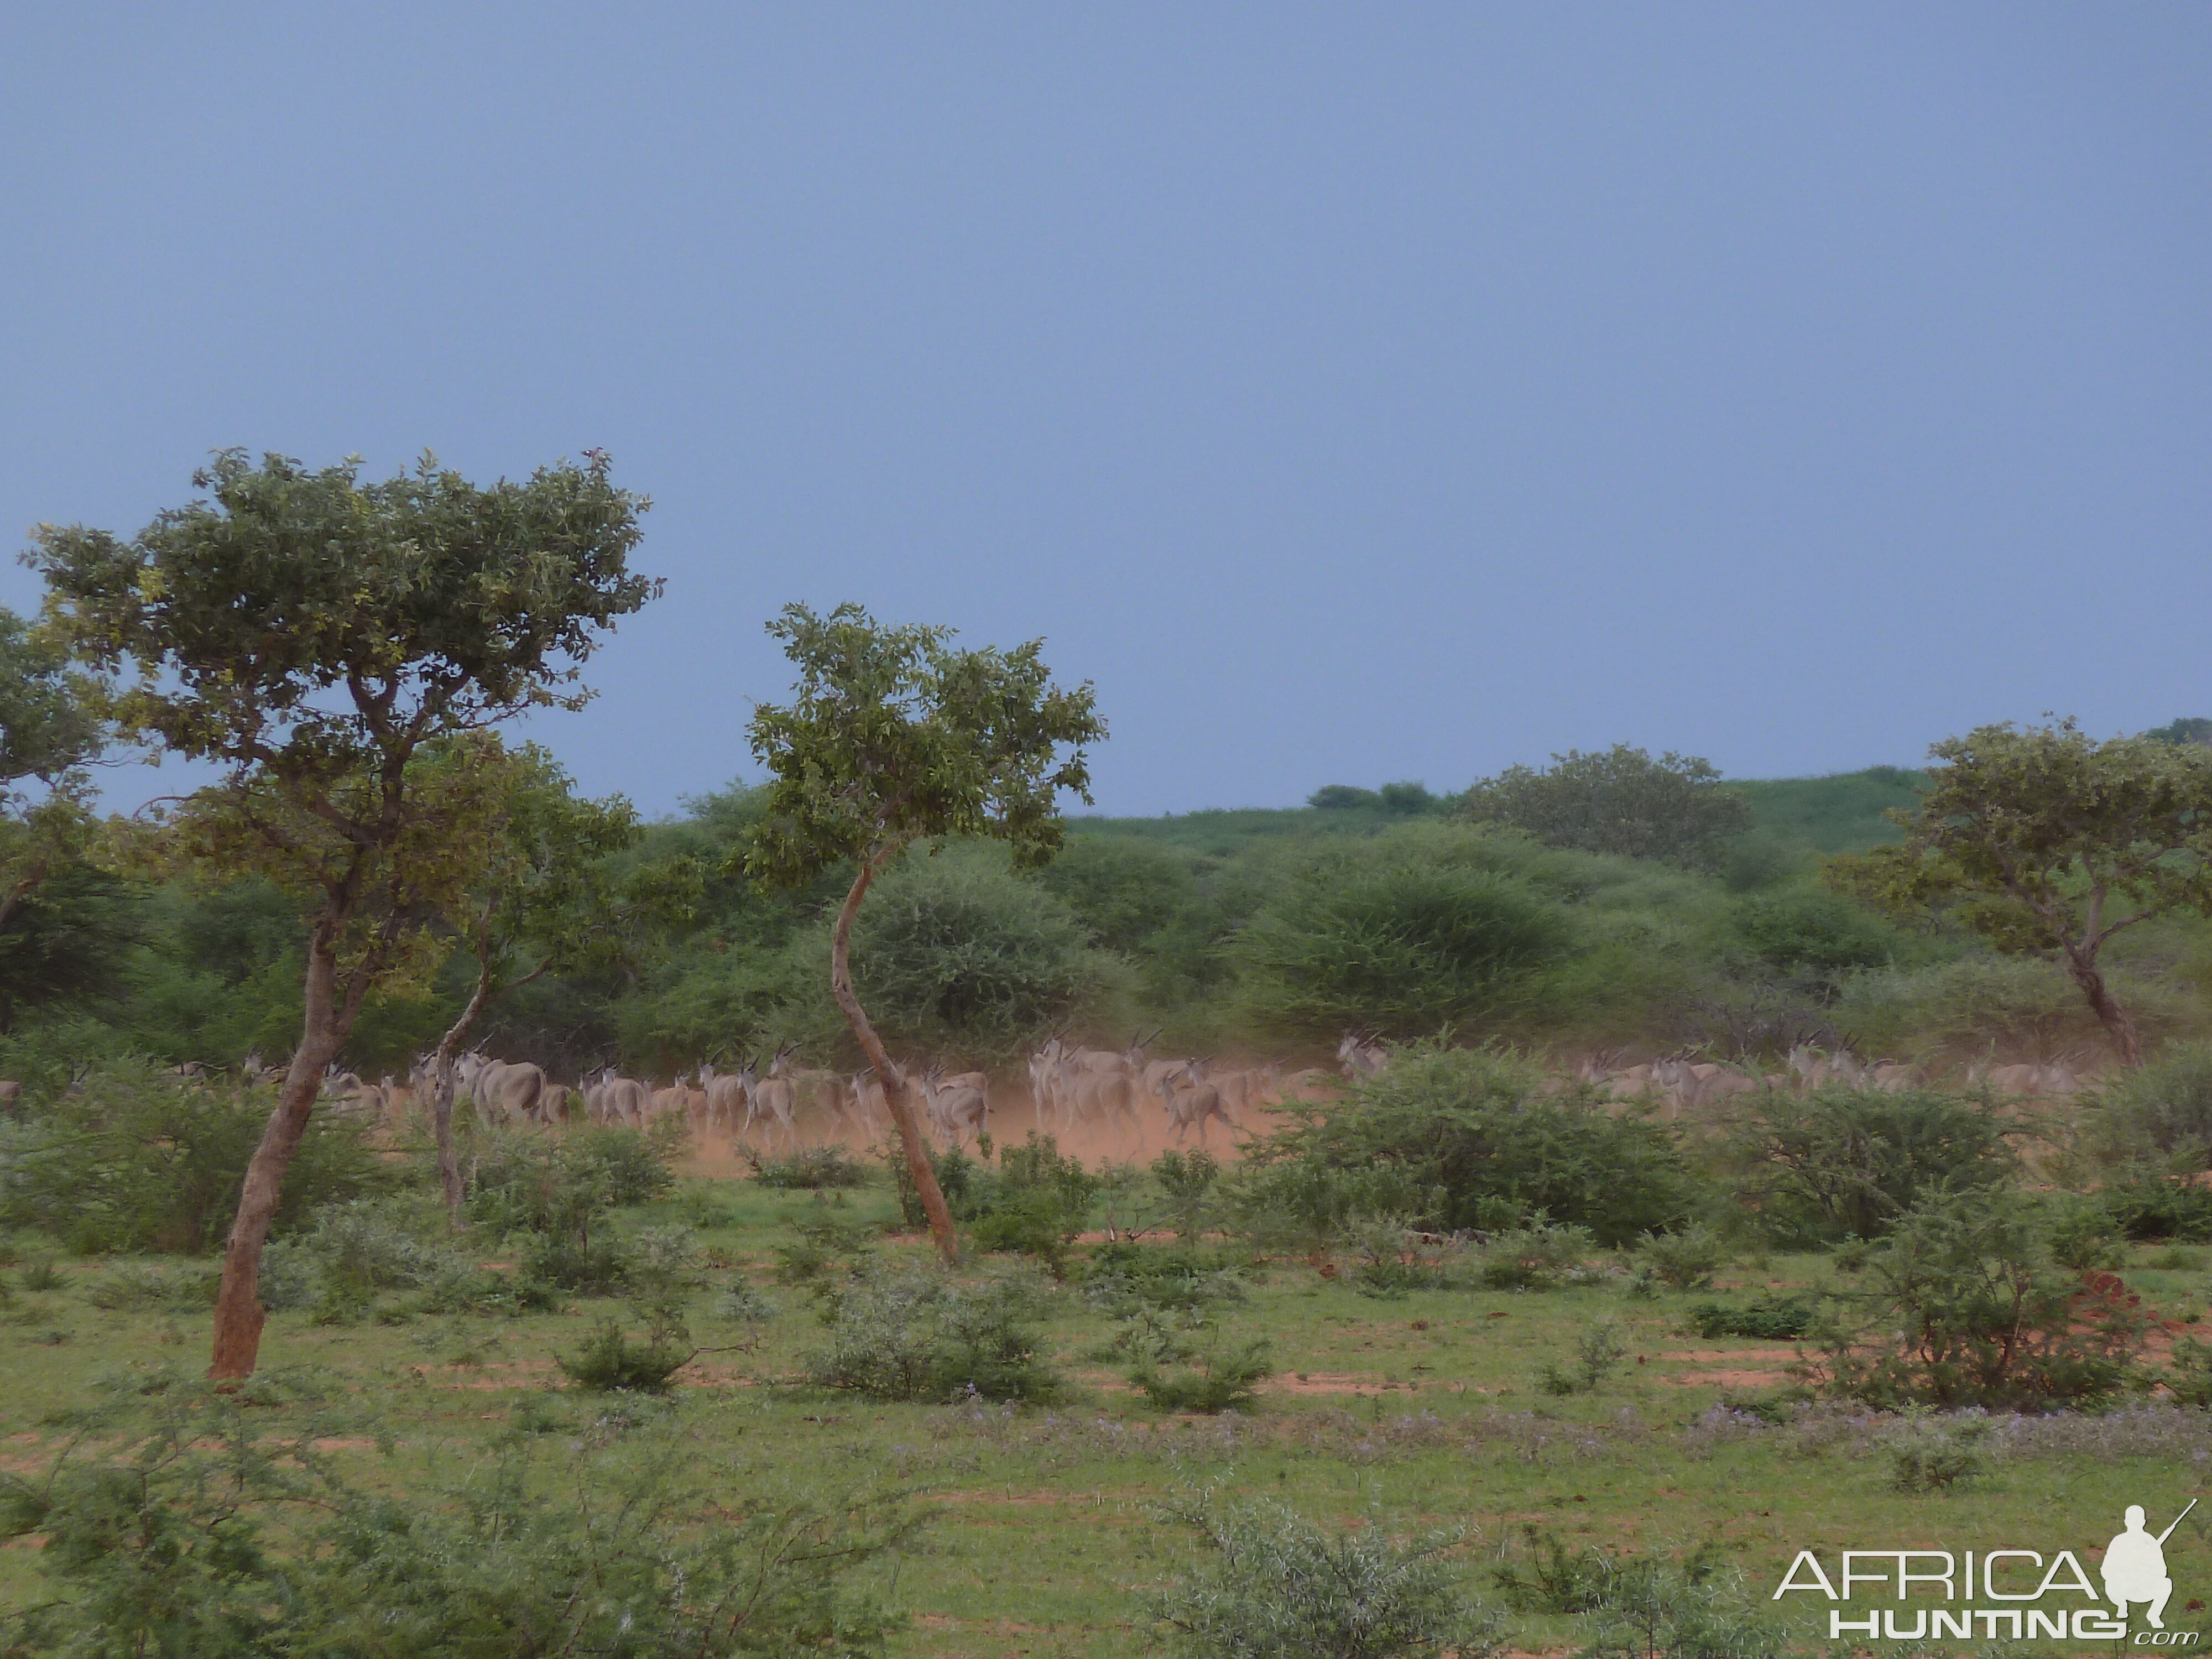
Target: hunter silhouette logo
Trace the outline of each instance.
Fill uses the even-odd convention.
[[[2165,1565],[2162,1546],[2197,1501],[2192,1498],[2174,1522],[2154,1537],[2145,1532],[2146,1513],[2141,1505],[2130,1505],[2124,1513],[2125,1530],[2112,1539],[2100,1567],[2107,1598],[2114,1604],[2119,1620],[2127,1620],[2130,1603],[2148,1602],[2147,1622],[2154,1629],[2164,1629],[2163,1614],[2173,1587]]]
[[[2192,1498],[2161,1532],[2150,1533],[2145,1507],[2132,1504],[2124,1510],[2123,1531],[2112,1537],[2100,1564],[2101,1596],[2075,1552],[2003,1548],[1957,1552],[1926,1548],[1843,1551],[1832,1578],[1814,1550],[1801,1550],[1772,1595],[1778,1601],[1795,1592],[1816,1594],[1832,1604],[1828,1620],[1831,1641],[1853,1636],[1893,1642],[1937,1639],[2118,1641],[2145,1648],[2196,1648],[2203,1639],[2198,1631],[2168,1631],[2164,1617],[2175,1588],[2165,1558],[2165,1545],[2198,1501]],[[1859,1607],[1847,1613],[1845,1606],[1863,1597],[1893,1605]],[[2143,1626],[2130,1632],[2131,1611],[2141,1608]]]

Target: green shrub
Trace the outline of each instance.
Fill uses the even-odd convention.
[[[1079,1275],[1091,1300],[1110,1313],[1124,1312],[1131,1304],[1164,1309],[1194,1309],[1244,1299],[1244,1288],[1225,1263],[1195,1252],[1120,1242],[1097,1245],[1082,1264]]]
[[[1516,1006],[1532,975],[1565,951],[1570,927],[1559,909],[1534,887],[1510,875],[1442,864],[1396,860],[1386,850],[1330,859],[1277,899],[1239,934],[1233,951],[1243,973],[1243,995],[1252,1018],[1267,1027],[1310,1036],[1333,1036],[1350,1024],[1401,1037],[1428,1036],[1447,1025],[1492,1016]]]
[[[2112,1225],[2131,1240],[2212,1241],[2212,1191],[2187,1179],[2139,1170],[2098,1194],[2098,1201]]]
[[[2102,1092],[2087,1120],[2088,1139],[2107,1162],[2161,1163],[2176,1172],[2196,1173],[2212,1169],[2212,1043],[2177,1044],[2145,1066],[2124,1074]]]
[[[1443,1289],[1456,1281],[1456,1268],[1464,1249],[1455,1239],[1414,1230],[1395,1218],[1382,1216],[1355,1223],[1349,1231],[1349,1241],[1357,1261],[1351,1276],[1352,1285],[1360,1293],[1382,1297],[1397,1297],[1416,1290]]]
[[[63,1274],[52,1261],[41,1258],[25,1262],[19,1272],[18,1281],[21,1289],[30,1293],[46,1293],[61,1289],[65,1281]]]
[[[1993,1462],[1990,1445],[1991,1421],[1984,1417],[1940,1419],[1916,1411],[1885,1438],[1891,1467],[1890,1483],[1894,1490],[1907,1492],[1947,1492],[1987,1476]]]
[[[908,860],[876,884],[854,928],[852,957],[856,989],[878,1028],[896,1044],[928,1052],[966,1054],[988,1064],[1013,1059],[1048,1030],[1082,1011],[1113,975],[1113,960],[1091,945],[1085,924],[1067,904],[1035,880],[1012,869],[1003,849],[994,844],[955,842]],[[826,927],[808,947],[827,955]]]
[[[1481,1659],[1498,1650],[1495,1620],[1467,1590],[1450,1555],[1461,1535],[1452,1531],[1416,1539],[1395,1539],[1376,1526],[1331,1535],[1279,1504],[1257,1504],[1222,1508],[1209,1493],[1166,1510],[1167,1517],[1195,1533],[1200,1551],[1181,1581],[1150,1595],[1147,1613],[1164,1631],[1169,1649],[1186,1659],[1440,1659],[1444,1654]]]
[[[1693,1305],[1689,1311],[1690,1324],[1698,1336],[1709,1340],[1734,1336],[1761,1340],[1796,1340],[1808,1334],[1814,1322],[1816,1308],[1808,1297],[1760,1297],[1743,1305],[1708,1302]]]
[[[635,1391],[653,1394],[665,1392],[678,1371],[696,1357],[696,1350],[681,1345],[662,1334],[649,1334],[643,1342],[633,1342],[615,1320],[601,1321],[581,1349],[573,1356],[556,1354],[556,1361],[563,1373],[576,1385],[598,1391]]]
[[[1678,1291],[1711,1288],[1715,1273],[1727,1261],[1729,1252],[1719,1234],[1709,1226],[1700,1223],[1672,1233],[1649,1233],[1638,1242],[1637,1260],[1660,1283]]]
[[[962,1148],[956,1146],[945,1149],[925,1148],[940,1190],[956,1220],[972,1216],[971,1202],[984,1171]],[[910,1230],[926,1230],[929,1222],[902,1149],[895,1140],[884,1149],[883,1158],[899,1204],[902,1224]]]
[[[629,1282],[633,1264],[630,1253],[605,1223],[611,1210],[659,1198],[675,1185],[671,1163],[682,1144],[683,1125],[668,1121],[646,1132],[611,1126],[578,1128],[556,1139],[529,1135],[495,1136],[478,1163],[469,1199],[471,1213],[487,1229],[525,1234],[519,1253],[525,1287],[541,1301],[550,1290],[604,1294]]]
[[[2177,1402],[2200,1409],[2212,1408],[2212,1345],[2182,1335],[2174,1343],[2171,1365],[2161,1379]]]
[[[1677,1562],[1654,1557],[1616,1557],[1595,1546],[1571,1547],[1554,1534],[1528,1525],[1517,1556],[1496,1571],[1496,1582],[1511,1607],[1534,1613],[1578,1616],[1589,1638],[1577,1659],[1776,1659],[1794,1650],[1751,1610],[1741,1579],[1722,1567],[1711,1546],[1703,1547]]]
[[[1494,1233],[1480,1247],[1478,1279],[1485,1288],[1504,1290],[1538,1290],[1555,1287],[1580,1268],[1596,1247],[1596,1240],[1586,1227],[1551,1224],[1540,1213],[1528,1224]]]
[[[1733,918],[1735,932],[1746,948],[1765,966],[1781,975],[1801,981],[1832,981],[1851,969],[1879,966],[1895,955],[1901,940],[1890,923],[1839,893],[1808,885],[1749,897],[1737,902]]]
[[[851,1390],[878,1399],[945,1401],[968,1392],[988,1399],[1044,1400],[1057,1395],[1060,1382],[1041,1357],[1042,1292],[1030,1273],[1005,1273],[971,1284],[952,1281],[927,1270],[902,1272],[873,1269],[832,1291],[824,1310],[830,1346],[806,1358],[806,1375],[817,1386]]]
[[[1300,1108],[1297,1125],[1260,1144],[1254,1154],[1264,1167],[1285,1163],[1318,1164],[1362,1182],[1395,1177],[1413,1202],[1397,1206],[1427,1231],[1446,1232],[1484,1225],[1500,1203],[1589,1229],[1601,1245],[1622,1244],[1644,1232],[1675,1227],[1691,1216],[1699,1194],[1674,1136],[1665,1126],[1638,1115],[1613,1112],[1578,1094],[1548,1095],[1536,1068],[1508,1056],[1482,1050],[1420,1048],[1401,1051],[1385,1073],[1354,1085],[1342,1098]]]
[[[1461,811],[1467,818],[1516,829],[1555,847],[1638,858],[1669,860],[1696,868],[1716,868],[1731,839],[1752,827],[1753,810],[1743,794],[1722,784],[1720,774],[1702,758],[1667,753],[1655,761],[1646,750],[1623,744],[1602,752],[1556,754],[1548,769],[1516,766],[1471,786]]]
[[[784,1157],[763,1158],[745,1146],[739,1150],[753,1170],[753,1179],[764,1187],[778,1190],[855,1189],[867,1185],[869,1178],[867,1169],[842,1146],[833,1145],[801,1149]]]
[[[77,1415],[76,1426],[115,1450],[94,1455],[81,1445],[37,1479],[0,1478],[0,1524],[9,1536],[39,1535],[38,1585],[5,1620],[8,1648],[24,1653],[240,1659],[270,1654],[453,1655],[520,1659],[556,1652],[729,1659],[766,1653],[877,1651],[894,1621],[848,1587],[851,1574],[910,1534],[913,1519],[900,1505],[863,1498],[821,1505],[787,1500],[670,1421],[612,1434],[515,1435],[488,1462],[472,1459],[398,1492],[352,1486],[318,1439],[385,1431],[373,1415],[264,1411],[202,1386],[156,1378],[147,1391]]]
[[[1188,1152],[1169,1148],[1152,1162],[1148,1171],[1165,1202],[1166,1218],[1184,1245],[1194,1244],[1204,1230],[1223,1171],[1220,1162],[1201,1148]]]
[[[36,1230],[82,1253],[149,1252],[199,1255],[220,1243],[234,1215],[246,1166],[274,1109],[274,1092],[262,1088],[212,1088],[175,1078],[139,1061],[115,1061],[95,1066],[82,1079],[81,1092],[57,1096],[46,1109],[0,1126],[0,1225]],[[366,1125],[337,1114],[315,1113],[287,1172],[272,1237],[283,1237],[321,1206],[387,1188],[398,1176],[366,1142]]]
[[[1239,1231],[1258,1246],[1297,1249],[1318,1263],[1327,1259],[1364,1218],[1418,1212],[1425,1196],[1404,1171],[1392,1167],[1344,1168],[1314,1156],[1293,1156],[1267,1162],[1264,1152],[1238,1166],[1230,1184],[1229,1208]]]
[[[1257,1403],[1257,1386],[1274,1374],[1267,1340],[1255,1338],[1234,1347],[1224,1347],[1217,1330],[1214,1341],[1200,1348],[1177,1341],[1158,1343],[1128,1374],[1128,1381],[1157,1410],[1215,1414],[1231,1410],[1249,1412]]]
[[[2018,1166],[2006,1139],[2008,1126],[1987,1103],[1927,1090],[1892,1093],[1828,1086],[1801,1095],[1767,1090],[1753,1098],[1731,1135],[1728,1154],[1742,1174],[1740,1193],[1755,1207],[1761,1225],[1781,1242],[1798,1245],[1832,1243],[1850,1235],[1872,1240],[1884,1233],[1926,1188],[1990,1188],[2010,1177]]]
[[[985,1250],[1017,1252],[1045,1259],[1057,1277],[1065,1274],[1065,1248],[1080,1235],[1103,1182],[1076,1158],[1059,1153],[1055,1139],[1032,1132],[1024,1143],[999,1149],[999,1168],[967,1195],[967,1206],[974,1218],[973,1237]]]
[[[82,1297],[92,1306],[110,1310],[158,1310],[177,1312],[204,1312],[213,1306],[220,1275],[210,1270],[191,1268],[167,1273],[148,1266],[127,1264],[88,1279],[81,1290]]]
[[[1803,1650],[1762,1617],[1740,1572],[1718,1565],[1711,1553],[1699,1551],[1679,1564],[1650,1557],[1613,1561],[1592,1608],[1583,1618],[1589,1638],[1577,1659],[1780,1659]]]
[[[1628,1352],[1627,1341],[1617,1321],[1601,1318],[1586,1326],[1578,1341],[1573,1370],[1562,1370],[1555,1362],[1547,1362],[1540,1368],[1537,1380],[1542,1391],[1559,1397],[1596,1389],[1607,1380]]]
[[[1898,1218],[1887,1237],[1867,1250],[1861,1285],[1831,1297],[1832,1314],[1818,1332],[1828,1389],[1887,1408],[1916,1404],[2014,1409],[2095,1404],[2123,1390],[2136,1379],[2145,1324],[2132,1299],[2059,1266],[2052,1258],[2047,1217],[2012,1194],[1982,1189],[1932,1196]]]
[[[784,1220],[793,1237],[771,1245],[776,1278],[784,1284],[800,1285],[819,1280],[834,1272],[846,1278],[864,1272],[873,1261],[872,1231],[865,1223],[836,1212],[825,1205],[818,1205],[810,1211],[787,1215]]]

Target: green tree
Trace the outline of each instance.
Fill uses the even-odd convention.
[[[1449,1023],[1493,1015],[1509,1006],[1534,973],[1562,953],[1570,939],[1565,917],[1540,892],[1512,876],[1369,853],[1364,850],[1323,860],[1251,921],[1237,940],[1233,953],[1247,969],[1247,1001],[1262,1022],[1312,1037],[1359,1025],[1396,1038],[1427,1036]]]
[[[1106,735],[1088,683],[1071,691],[1052,684],[1036,641],[1009,651],[953,649],[948,629],[878,624],[859,605],[842,605],[824,617],[799,605],[768,625],[800,672],[790,705],[760,705],[750,726],[750,747],[772,775],[767,809],[741,851],[745,870],[770,885],[800,886],[830,868],[849,866],[854,873],[831,931],[831,995],[879,1078],[940,1253],[957,1261],[957,1240],[904,1083],[854,993],[849,955],[854,921],[872,883],[920,840],[966,836],[1006,842],[1017,866],[1033,867],[1051,859],[1065,834],[1057,797],[1065,789],[1090,802],[1085,749]]]
[[[94,679],[70,667],[65,653],[36,634],[14,612],[0,607],[0,934],[4,934],[48,878],[81,861],[95,835],[87,766],[100,753],[107,733],[97,711],[100,688]]]
[[[287,1167],[305,1132],[321,1081],[374,986],[426,969],[440,952],[433,923],[460,912],[483,866],[482,830],[498,812],[492,726],[536,708],[579,708],[588,696],[575,682],[600,633],[658,592],[627,567],[645,502],[613,485],[603,454],[480,489],[429,459],[383,483],[362,483],[356,461],[311,472],[287,458],[223,451],[193,481],[209,496],[166,512],[129,541],[85,526],[40,526],[31,561],[48,580],[47,625],[84,661],[128,678],[106,704],[121,733],[224,767],[223,781],[186,799],[176,818],[179,851],[205,869],[264,875],[300,900],[307,929],[302,1030],[268,1126],[247,1171],[225,1256],[210,1374],[224,1380],[252,1373],[264,1315],[257,1295],[259,1261]]]
[[[493,1004],[550,972],[588,973],[623,964],[635,957],[640,922],[684,913],[698,888],[696,864],[680,856],[619,872],[614,856],[636,844],[643,834],[633,806],[623,798],[580,799],[564,769],[543,749],[531,745],[487,755],[482,763],[500,782],[486,821],[478,827],[480,860],[467,886],[461,914],[451,919],[477,970],[466,1002],[436,1047],[427,1066],[441,1174],[449,1212],[459,1226],[465,1199],[452,1133],[455,1060],[469,1034]]]
[[[1932,747],[1938,767],[1917,811],[1889,815],[1905,828],[1903,842],[1834,861],[1829,878],[1838,887],[1901,914],[1943,914],[1986,939],[1997,951],[2055,960],[2069,972],[2126,1066],[2141,1065],[2141,1047],[2132,1018],[2112,994],[2099,964],[2102,948],[2121,931],[2175,910],[2212,912],[2212,750],[2141,737],[2095,741],[2070,721],[2021,731],[2008,724],[1984,726]]]
[[[1705,759],[1668,752],[1655,761],[1645,750],[1619,744],[1605,752],[1554,755],[1549,769],[1516,766],[1471,787],[1460,815],[1522,830],[1552,845],[1595,853],[1670,860],[1700,869],[1717,868],[1730,840],[1750,827],[1753,810],[1742,794],[1723,785],[1720,773]]]

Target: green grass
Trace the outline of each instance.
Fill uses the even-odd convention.
[[[1911,809],[1927,775],[1905,768],[1880,766],[1851,772],[1809,777],[1729,781],[1752,801],[1754,828],[1782,841],[1802,844],[1826,855],[1898,840],[1899,830],[1883,816],[1892,808]],[[1202,856],[1227,859],[1257,845],[1343,835],[1370,835],[1409,818],[1376,807],[1359,806],[1335,809],[1210,809],[1146,818],[1091,815],[1070,818],[1072,833],[1146,839]]]
[[[779,1306],[755,1352],[710,1354],[681,1378],[674,1407],[708,1438],[741,1450],[768,1480],[827,1493],[887,1480],[913,1485],[935,1509],[920,1553],[878,1570],[876,1585],[915,1622],[891,1644],[896,1655],[1109,1656],[1138,1651],[1137,1591],[1177,1570],[1182,1543],[1153,1518],[1157,1501],[1197,1484],[1278,1498],[1331,1527],[1374,1516],[1407,1529],[1466,1522],[1479,1567],[1533,1525],[1579,1545],[1678,1553],[1712,1539],[1763,1595],[1797,1550],[1936,1544],[2085,1548],[2106,1537],[2129,1502],[2171,1515],[2194,1481],[2189,1455],[2002,1462],[1989,1482],[1950,1494],[1904,1497],[1890,1489],[1887,1459],[1864,1448],[1792,1455],[1783,1437],[1722,1438],[1690,1426],[1719,1400],[1772,1392],[1792,1345],[1689,1335],[1692,1304],[1818,1285],[1831,1272],[1824,1257],[1785,1258],[1722,1275],[1718,1289],[1638,1300],[1619,1276],[1600,1285],[1536,1294],[1430,1290],[1382,1302],[1287,1260],[1247,1269],[1249,1297],[1218,1310],[1228,1338],[1267,1337],[1280,1372],[1249,1418],[1177,1418],[1151,1411],[1097,1358],[1110,1322],[1072,1291],[1059,1297],[1051,1341],[1072,1396],[1053,1409],[896,1405],[781,1385],[823,1334],[805,1292],[771,1281],[772,1248],[817,1200],[731,1181],[624,1214],[632,1226],[719,1218],[698,1236],[714,1266],[688,1314],[696,1341],[720,1346],[744,1334],[713,1309],[733,1277],[756,1283]],[[347,1449],[362,1479],[403,1487],[432,1466],[448,1470],[514,1425],[551,1432],[605,1414],[607,1398],[562,1389],[553,1355],[574,1351],[614,1304],[581,1299],[563,1313],[319,1327],[301,1312],[271,1315],[263,1347],[264,1370],[315,1372],[395,1431],[398,1450]],[[0,1429],[10,1471],[35,1474],[61,1443],[57,1419],[104,1372],[204,1363],[206,1316],[97,1308],[88,1292],[131,1263],[63,1261],[58,1289],[13,1291],[0,1323]],[[1546,1362],[1571,1363],[1583,1328],[1601,1316],[1620,1322],[1631,1353],[1609,1382],[1564,1401],[1544,1395],[1535,1379]],[[2204,1308],[2203,1257],[2146,1246],[2129,1279],[2148,1304],[2182,1315]],[[0,1599],[35,1593],[37,1552],[0,1550]],[[1571,1620],[1522,1619],[1516,1647],[1559,1650],[1575,1638]],[[2203,1540],[2185,1532],[2171,1548],[2187,1594],[2206,1586]],[[879,1224],[890,1218],[889,1194],[873,1188],[851,1195],[840,1212]],[[921,1242],[901,1238],[886,1249],[922,1260]],[[510,1259],[485,1239],[484,1261]]]
[[[1749,798],[1754,811],[1754,828],[1783,839],[1801,842],[1826,855],[1857,850],[1899,840],[1903,831],[1883,815],[1891,809],[1911,810],[1917,802],[1917,790],[1928,783],[1927,774],[1916,770],[1887,766],[1814,777],[1731,781],[1731,785]]]

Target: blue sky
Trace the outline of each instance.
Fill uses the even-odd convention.
[[[599,447],[655,504],[641,560],[670,589],[594,662],[597,705],[538,727],[585,784],[661,811],[744,770],[744,718],[787,682],[761,623],[786,601],[846,599],[1001,644],[1042,635],[1062,677],[1095,680],[1114,732],[1096,764],[1101,806],[1128,813],[1295,802],[1322,782],[1422,778],[1438,789],[1559,750],[1627,740],[1762,776],[1914,759],[1945,732],[2056,709],[2104,732],[2212,710],[2204,641],[2212,599],[2212,7],[2186,6],[560,6],[15,8],[0,57],[0,520],[139,527],[219,445],[395,468],[424,447],[483,477]],[[0,603],[28,608],[36,583],[8,564]]]

